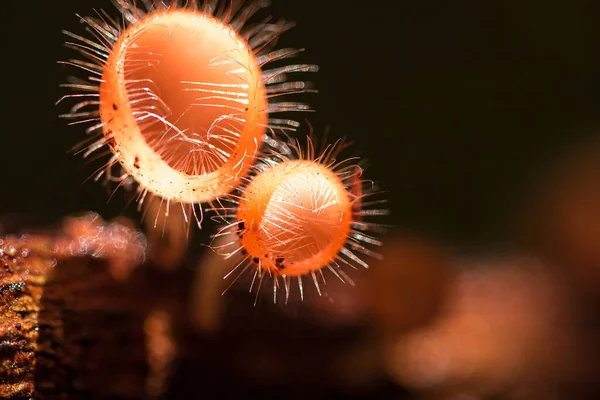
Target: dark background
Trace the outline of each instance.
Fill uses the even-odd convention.
[[[600,94],[597,76],[600,65],[600,36],[597,25],[600,3],[580,0],[557,2],[537,0],[443,1],[389,1],[355,2],[305,0],[301,1],[275,1],[270,11],[274,16],[296,21],[298,26],[281,37],[281,45],[307,48],[299,60],[319,64],[321,69],[312,79],[321,93],[308,99],[318,112],[307,116],[318,132],[330,126],[331,137],[346,136],[357,142],[353,150],[370,161],[368,176],[389,192],[391,215],[386,221],[406,231],[421,231],[460,243],[488,243],[499,238],[524,193],[545,165],[567,145],[592,132],[599,115]],[[89,15],[95,7],[115,11],[108,1],[65,1],[9,2],[2,7],[2,119],[0,211],[4,214],[21,213],[55,217],[83,210],[94,210],[109,218],[123,213],[123,202],[118,197],[107,204],[106,189],[93,182],[82,183],[100,164],[86,162],[66,152],[84,137],[83,127],[69,127],[56,116],[69,110],[67,104],[55,108],[54,103],[65,92],[57,87],[74,70],[55,63],[73,56],[63,45],[62,29],[81,31],[75,13]],[[125,213],[136,216],[132,206]]]

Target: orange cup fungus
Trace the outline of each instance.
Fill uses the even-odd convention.
[[[301,297],[305,295],[302,278],[306,274],[311,277],[317,291],[321,294],[320,281],[324,282],[323,270],[327,269],[344,282],[353,282],[343,270],[343,266],[368,268],[368,264],[357,254],[378,257],[369,247],[381,245],[380,241],[366,232],[381,231],[382,226],[375,223],[363,221],[363,216],[386,215],[388,210],[370,208],[381,201],[364,202],[366,198],[378,194],[372,182],[362,179],[362,168],[351,158],[337,163],[335,157],[339,150],[336,145],[331,146],[318,158],[313,157],[313,151],[309,142],[309,150],[305,156],[297,143],[292,150],[295,158],[278,155],[265,159],[259,170],[240,191],[239,195],[232,196],[235,206],[224,210],[233,217],[233,221],[223,228],[215,237],[233,234],[233,239],[223,244],[214,246],[215,250],[228,257],[237,256],[241,260],[229,275],[238,272],[234,282],[247,270],[254,270],[251,288],[256,284],[259,292],[265,276],[273,278],[274,300],[281,281],[288,301],[291,279],[297,280]]]
[[[295,56],[300,50],[291,49],[271,50],[280,33],[290,28],[290,23],[265,23],[246,27],[246,22],[260,9],[264,7],[264,3],[250,3],[242,7],[211,1],[180,6],[174,1],[169,7],[157,0],[143,2],[145,10],[140,9],[133,0],[116,0],[115,4],[121,13],[124,27],[104,13],[97,18],[87,16],[81,19],[87,26],[88,37],[64,32],[74,40],[66,44],[80,53],[86,60],[73,59],[66,62],[92,74],[84,81],[77,80],[65,85],[77,92],[63,97],[80,100],[64,117],[91,124],[87,131],[98,137],[84,149],[86,156],[107,145],[112,155],[106,166],[97,176],[122,184],[131,178],[139,184],[140,204],[148,193],[166,200],[186,204],[210,203],[235,189],[249,170],[261,148],[266,130],[295,129],[297,123],[290,120],[272,118],[270,114],[285,111],[300,111],[308,109],[304,104],[279,100],[284,96],[306,90],[306,82],[288,80],[289,73],[314,71],[317,67],[310,65],[287,65],[266,69],[265,65]],[[114,177],[113,168],[120,165],[121,172]]]
[[[247,270],[254,270],[251,288],[257,287],[257,298],[265,276],[272,278],[274,299],[282,282],[287,302],[292,280],[297,279],[300,296],[304,297],[303,276],[310,276],[319,295],[326,268],[344,282],[353,283],[342,267],[369,267],[360,255],[379,257],[369,248],[381,244],[371,233],[381,230],[380,224],[363,221],[364,216],[385,215],[388,210],[369,207],[382,201],[363,201],[376,192],[371,182],[362,179],[362,169],[354,159],[335,161],[341,146],[328,146],[324,153],[315,159],[311,141],[305,154],[298,144],[275,140],[267,133],[294,130],[300,125],[293,120],[272,117],[275,113],[308,110],[303,103],[288,100],[287,96],[310,90],[304,81],[290,79],[293,74],[316,71],[315,65],[286,63],[301,50],[273,48],[280,34],[290,28],[291,24],[264,22],[252,25],[247,23],[266,2],[233,3],[211,0],[179,6],[177,0],[168,5],[158,0],[142,0],[143,10],[132,0],[113,0],[121,15],[115,20],[102,11],[97,17],[81,17],[86,27],[86,35],[64,32],[73,40],[66,44],[84,57],[63,62],[89,73],[86,79],[73,79],[63,86],[75,91],[59,100],[72,99],[78,101],[64,117],[74,120],[73,124],[88,124],[87,133],[94,136],[81,146],[85,157],[106,147],[110,159],[94,178],[125,185],[136,181],[140,207],[148,195],[166,202],[166,217],[171,203],[181,203],[185,222],[191,207],[199,225],[202,220],[202,203],[209,203],[221,217],[234,219],[214,236],[221,238],[212,248],[227,257],[240,256],[239,262],[228,276],[237,271],[233,283]],[[223,207],[222,199],[231,202],[232,208]],[[271,147],[266,157],[263,141]]]

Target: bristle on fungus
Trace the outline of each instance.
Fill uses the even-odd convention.
[[[304,297],[303,277],[308,276],[313,282],[318,293],[322,293],[320,285],[326,283],[323,271],[327,269],[343,282],[354,283],[343,270],[344,266],[368,268],[368,264],[360,256],[380,257],[368,247],[381,245],[380,241],[366,231],[381,232],[382,225],[362,220],[366,216],[387,215],[388,210],[371,207],[386,201],[380,200],[366,202],[365,199],[379,193],[375,188],[373,182],[362,179],[362,169],[354,158],[338,162],[336,156],[342,146],[338,144],[330,146],[316,159],[310,140],[305,155],[297,141],[291,148],[290,157],[279,154],[264,158],[257,166],[258,171],[240,190],[240,195],[232,195],[233,207],[222,209],[224,215],[228,215],[233,219],[215,235],[215,239],[225,236],[232,237],[229,241],[219,240],[214,242],[213,249],[227,257],[239,257],[239,262],[227,276],[235,275],[232,284],[249,269],[254,272],[250,290],[256,287],[257,299],[264,279],[270,277],[273,281],[273,297],[276,302],[278,288],[284,289],[286,303],[289,297],[291,281],[297,280],[300,296]]]
[[[236,188],[254,163],[267,133],[276,130],[294,130],[298,125],[295,121],[272,117],[274,113],[309,110],[303,103],[286,101],[286,96],[309,90],[305,82],[289,80],[290,74],[315,71],[317,66],[301,64],[275,65],[296,55],[301,50],[291,49],[272,50],[279,35],[291,27],[289,23],[264,21],[251,25],[247,24],[255,13],[267,5],[265,1],[248,2],[243,6],[238,2],[208,0],[199,4],[193,1],[181,6],[174,0],[169,6],[158,0],[142,0],[142,8],[133,0],[113,0],[121,15],[115,20],[102,11],[97,17],[81,17],[86,27],[86,35],[65,32],[72,40],[66,45],[79,52],[83,58],[63,62],[91,74],[84,80],[73,80],[64,86],[75,91],[59,100],[70,98],[78,101],[64,117],[88,124],[87,133],[95,136],[80,147],[85,157],[107,146],[110,160],[94,177],[123,185],[134,180],[138,185],[140,208],[148,194],[167,201],[190,205],[216,201]],[[191,207],[200,225],[202,208]]]

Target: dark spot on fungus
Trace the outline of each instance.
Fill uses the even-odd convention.
[[[252,260],[253,262],[257,264],[259,263],[259,259],[258,257],[254,257]]]
[[[109,146],[114,148],[115,146],[115,141],[114,136],[110,135],[112,136],[106,136],[106,142]]]
[[[134,166],[137,170],[138,169],[140,168],[139,161],[139,157],[137,156],[135,156],[134,162]]]
[[[15,327],[17,330],[21,330],[22,326],[21,323],[17,323],[15,326]]]
[[[118,110],[118,107],[116,103],[113,103],[112,108],[113,106],[113,110],[116,110],[114,111]]]
[[[284,268],[283,261],[284,263],[285,258],[281,256],[279,256],[275,258],[275,264],[277,268],[282,269]]]

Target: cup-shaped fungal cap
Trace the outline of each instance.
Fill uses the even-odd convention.
[[[167,10],[149,14],[126,29],[114,45],[105,65],[100,86],[100,115],[106,140],[128,174],[153,194],[183,203],[200,203],[209,201],[228,193],[237,186],[252,164],[261,144],[267,123],[268,103],[260,66],[251,47],[230,26],[207,14],[185,9]]]
[[[255,264],[275,275],[298,276],[314,271],[329,265],[344,246],[350,232],[352,221],[352,204],[346,188],[336,173],[318,162],[305,160],[294,160],[280,163],[258,174],[246,188],[238,206],[237,219],[244,227],[239,231],[241,245],[249,255]]]

